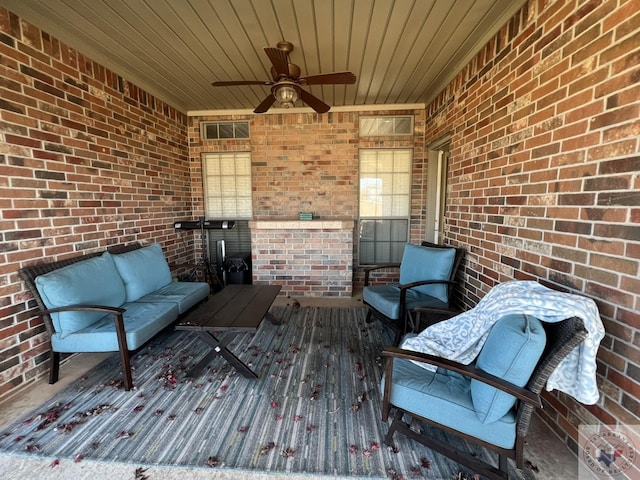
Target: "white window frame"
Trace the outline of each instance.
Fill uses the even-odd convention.
[[[392,136],[404,136],[413,135],[413,129],[414,115],[398,115],[396,116],[360,116],[359,123],[359,133],[361,137]]]
[[[202,140],[219,140],[242,139],[250,139],[249,121],[210,121],[208,122],[200,122],[200,134]],[[214,126],[217,133],[216,137],[207,137],[207,131],[209,126]],[[227,129],[231,129],[231,135],[227,136],[220,136],[220,132],[222,128]],[[246,131],[246,135],[242,135],[242,131]]]
[[[205,211],[207,218],[235,220],[250,220],[252,216],[252,191],[251,158],[250,152],[222,152],[220,153],[203,153],[202,157]]]
[[[406,244],[409,238],[409,229],[411,210],[411,175],[413,160],[413,148],[384,148],[382,149],[361,149],[359,165],[359,235],[358,239],[359,265],[371,265],[383,263],[399,263]],[[402,228],[403,223],[407,228]]]

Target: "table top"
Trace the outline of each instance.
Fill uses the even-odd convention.
[[[189,313],[176,325],[175,329],[182,330],[227,331],[256,331],[281,289],[280,285],[229,285],[220,291],[210,296],[208,300]]]

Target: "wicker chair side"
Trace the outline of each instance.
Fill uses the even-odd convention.
[[[556,323],[544,323],[547,339],[547,344],[540,361],[531,376],[526,388],[537,394],[541,392],[550,375],[562,360],[578,345],[587,337],[588,333],[582,320],[576,317],[572,317]],[[519,435],[526,435],[535,406],[520,401],[518,412],[517,430]]]

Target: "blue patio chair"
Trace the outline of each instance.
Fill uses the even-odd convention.
[[[363,292],[363,302],[369,307],[367,322],[378,319],[395,332],[394,345],[398,345],[401,337],[410,330],[408,316],[413,309],[420,307],[422,316],[429,315],[427,309],[431,308],[437,314],[449,312],[451,317],[455,314],[452,303],[456,283],[455,278],[464,255],[464,249],[424,242],[420,246],[406,243],[401,263],[395,264],[378,265],[365,270],[365,278]],[[371,273],[381,269],[399,269],[399,283],[371,285]]]
[[[522,469],[525,439],[534,409],[542,406],[540,394],[550,375],[564,357],[586,338],[588,334],[581,319],[574,317],[555,323],[540,322],[537,318],[520,314],[507,314],[494,324],[481,351],[473,365],[465,365],[439,357],[393,347],[384,348],[386,366],[382,385],[383,397],[382,420],[387,423],[391,410],[396,411],[383,443],[391,446],[394,434],[400,433],[468,467],[485,478],[508,480],[508,458],[515,459],[517,469]],[[417,430],[411,422],[418,420],[497,453],[498,457],[497,466],[483,461],[464,447],[458,448],[438,436],[434,430]],[[437,367],[437,371],[429,371],[418,364],[428,364]]]

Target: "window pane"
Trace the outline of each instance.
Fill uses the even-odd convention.
[[[361,151],[360,194],[360,217],[387,216],[396,216],[408,217],[410,209],[411,180],[409,170],[411,162],[411,150],[372,149]]]
[[[246,152],[237,153],[207,154],[203,155],[204,167],[206,173],[205,186],[206,203],[207,207],[206,216],[211,219],[250,219],[252,215],[251,202],[252,197],[251,186],[251,171],[250,154]]]
[[[360,135],[364,137],[369,136],[406,135],[412,135],[412,129],[413,117],[408,115],[400,116],[382,116],[360,117],[359,128]]]
[[[223,123],[219,124],[219,138],[223,138],[227,139],[230,138],[234,138],[234,131],[233,124],[227,123]]]
[[[397,134],[411,134],[411,117],[396,117],[395,132]]]
[[[249,138],[249,126],[248,122],[237,122],[233,124],[235,129],[235,138]]]
[[[408,220],[405,219],[401,220],[361,220],[359,230],[359,263],[362,265],[371,265],[385,263],[398,263],[401,261],[404,247],[408,240]]]
[[[205,138],[210,139],[217,139],[218,137],[218,131],[217,124],[205,124]]]
[[[384,241],[389,241],[391,237],[391,227],[389,221],[378,221],[376,223],[375,234],[375,238],[377,242]]]
[[[236,138],[238,139],[249,138],[249,122],[201,122],[201,134],[203,139],[207,140],[230,139]]]
[[[359,132],[361,136],[370,136],[375,134],[375,118],[361,118],[360,121],[360,132]]]
[[[404,246],[408,239],[408,230],[410,210],[412,149],[363,149],[360,153],[360,171],[359,214],[360,218],[359,259],[362,265],[392,262],[400,262]]]

